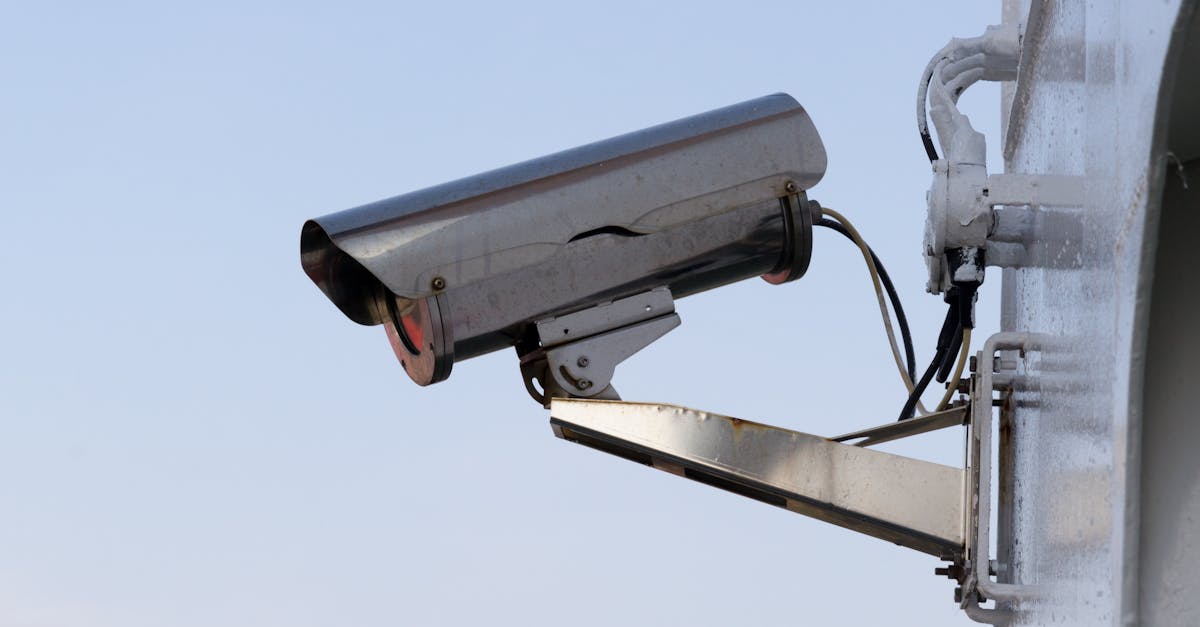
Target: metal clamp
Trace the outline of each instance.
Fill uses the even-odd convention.
[[[521,357],[521,370],[528,391],[533,398],[548,408],[551,397],[571,397],[616,400],[620,398],[611,384],[616,366],[680,324],[669,289],[663,287],[566,315],[537,321],[536,326],[540,348]],[[531,383],[538,381],[545,393],[538,393]]]
[[[989,557],[991,516],[991,493],[993,394],[997,382],[994,376],[996,352],[1002,350],[1032,351],[1041,349],[1045,341],[1042,336],[1028,333],[1002,332],[990,336],[975,359],[979,367],[973,380],[970,425],[968,513],[970,517],[966,539],[966,560],[960,605],[972,620],[995,625],[1008,624],[1010,616],[1008,611],[999,608],[991,609],[981,607],[980,596],[1000,603],[1038,598],[1040,591],[1034,586],[992,581],[992,562]]]

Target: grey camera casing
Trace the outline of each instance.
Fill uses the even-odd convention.
[[[535,322],[663,286],[677,298],[757,275],[776,283],[796,279],[806,271],[811,250],[811,218],[804,193],[822,178],[827,164],[825,149],[809,116],[790,95],[776,94],[307,221],[300,237],[303,270],[344,314],[362,325],[386,324],[395,351],[414,380],[424,385],[447,377],[453,362],[526,341]]]

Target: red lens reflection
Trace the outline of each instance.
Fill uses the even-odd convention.
[[[422,346],[424,348],[424,339],[423,326],[419,317],[419,308],[415,308],[409,314],[402,316],[400,320],[402,338],[406,340],[407,348],[414,354],[420,354]]]

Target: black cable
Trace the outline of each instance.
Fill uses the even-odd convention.
[[[937,373],[935,380],[940,383],[945,383],[956,362],[955,358],[961,350],[964,331],[964,327],[960,323],[952,341],[948,348],[946,356]]]
[[[920,140],[925,146],[925,155],[929,157],[929,162],[931,163],[937,160],[937,150],[934,146],[934,138],[930,137],[929,131],[922,131],[920,134]]]
[[[928,158],[931,163],[939,159],[935,146],[928,128],[928,112],[926,102],[920,103],[922,110],[922,114],[924,118],[924,124],[922,128],[919,124],[919,132]],[[925,91],[928,92],[928,87],[932,79],[932,72],[925,82]]]
[[[914,417],[917,402],[933,378],[936,372],[945,358],[946,352],[940,349],[935,354],[933,360],[919,381],[914,386],[913,390],[910,394],[902,410],[898,421],[902,421],[910,419]]]
[[[884,288],[887,293],[899,325],[906,357],[906,363],[909,380],[912,381],[916,379],[915,353],[908,323],[898,294],[882,263],[872,249],[868,246],[871,257]],[[834,230],[854,242],[854,236],[841,223],[829,218],[822,217],[816,224]]]
[[[925,149],[930,162],[937,161],[939,157],[929,131],[922,131],[920,134]]]
[[[917,403],[931,381],[947,359],[948,349],[954,342],[955,335],[961,331],[960,323],[960,308],[961,300],[958,296],[957,289],[953,288],[948,296],[949,307],[940,332],[934,357],[930,364],[919,381],[914,386],[899,416],[898,421],[908,420],[914,416]]]

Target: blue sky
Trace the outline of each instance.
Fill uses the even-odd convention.
[[[6,290],[0,314],[0,624],[13,627],[677,624],[711,625],[966,624],[932,558],[559,441],[520,384],[515,356],[509,350],[457,364],[449,381],[425,389],[412,385],[392,356],[381,328],[357,327],[331,306],[299,270],[299,229],[305,219],[765,94],[788,91],[808,109],[829,151],[829,173],[810,195],[851,218],[885,262],[906,301],[921,364],[929,360],[943,305],[925,292],[920,246],[930,170],[914,128],[913,98],[924,62],[951,36],[972,36],[999,19],[999,3],[940,1],[925,3],[428,3],[32,3],[0,7],[0,205]],[[858,253],[832,232],[818,232],[809,276],[780,288],[753,280],[679,301],[683,326],[620,367],[615,380],[625,399],[675,402],[828,436],[892,419],[904,399]],[[962,105],[988,137],[997,171],[998,88],[984,84],[965,96]],[[890,450],[945,463],[961,462],[961,435],[943,432]],[[980,306],[981,337],[996,326],[998,276],[992,276]]]

